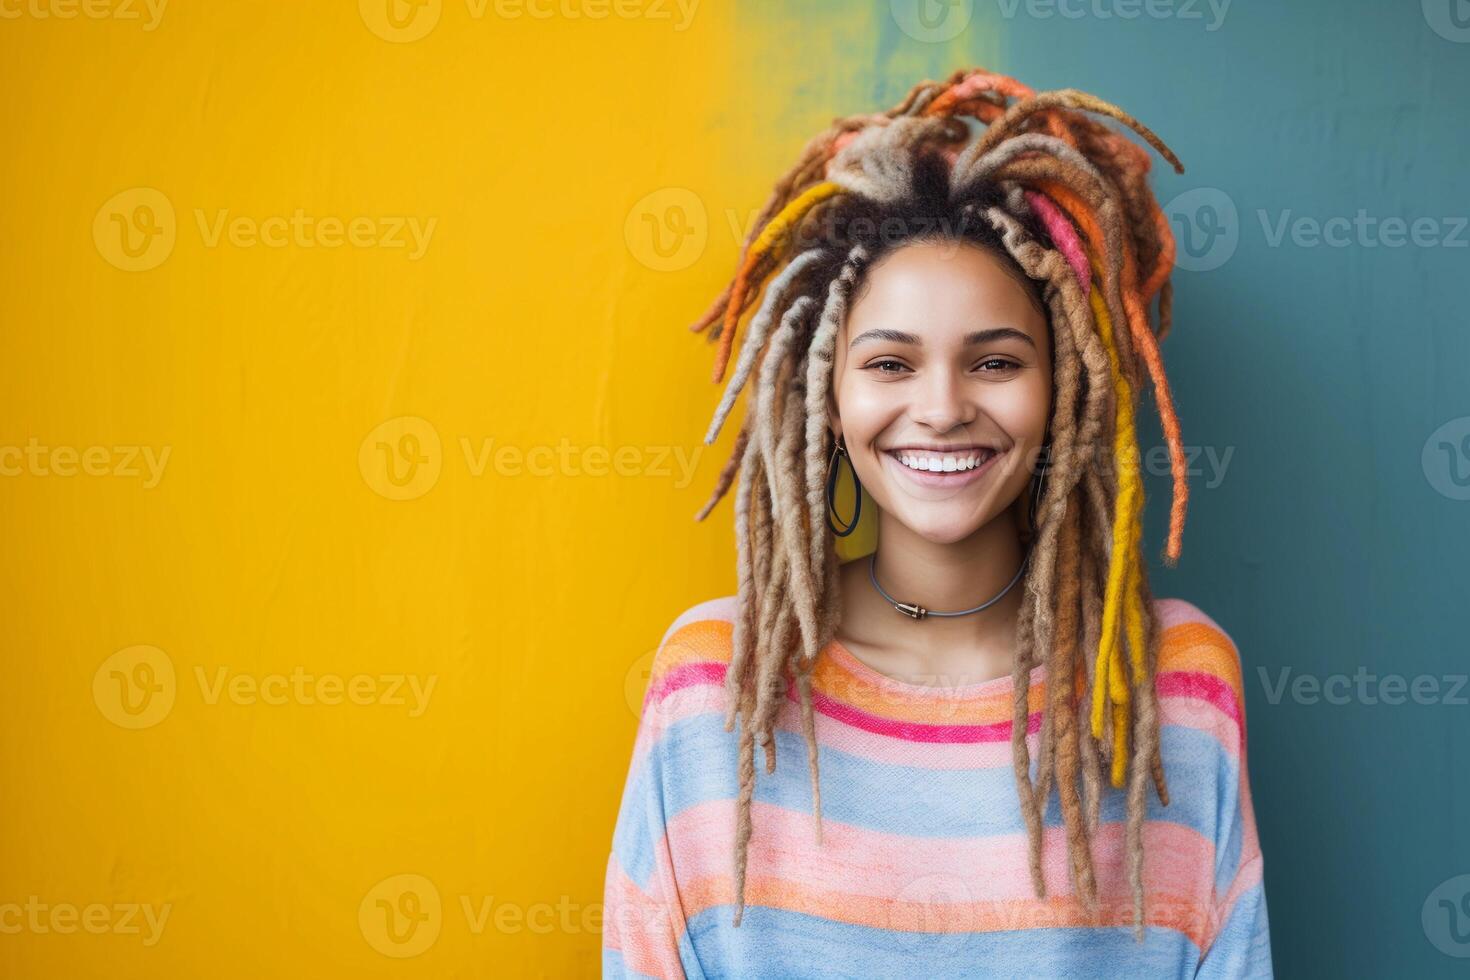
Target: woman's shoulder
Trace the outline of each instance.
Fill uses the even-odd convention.
[[[658,701],[677,690],[691,686],[719,688],[723,679],[723,672],[731,657],[733,626],[738,600],[734,595],[714,598],[697,603],[676,615],[664,631],[649,668],[646,700]]]
[[[1154,605],[1161,634],[1156,670],[1156,686],[1166,718],[1203,720],[1192,706],[1209,705],[1218,721],[1229,725],[1234,735],[1228,740],[1235,741],[1243,733],[1245,699],[1243,666],[1237,646],[1223,626],[1193,603],[1181,598],[1157,598]]]
[[[674,641],[681,641],[703,633],[727,634],[732,625],[737,608],[737,596],[729,595],[710,599],[697,603],[681,612],[675,617],[665,631],[660,644],[660,649]]]
[[[1209,667],[1224,679],[1241,677],[1240,655],[1233,639],[1220,623],[1192,602],[1181,598],[1155,598],[1154,607],[1161,634],[1158,670],[1178,669],[1192,664],[1197,667]]]
[[[1154,599],[1155,610],[1164,628],[1181,624],[1195,624],[1217,632],[1228,639],[1225,629],[1218,622],[1199,607],[1187,599],[1172,597]]]

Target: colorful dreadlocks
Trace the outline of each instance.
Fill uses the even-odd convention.
[[[1153,677],[1159,639],[1140,542],[1143,491],[1135,426],[1136,403],[1145,380],[1151,383],[1170,453],[1173,494],[1165,561],[1173,566],[1180,553],[1187,496],[1184,448],[1157,344],[1169,331],[1174,244],[1169,225],[1147,183],[1147,150],[1087,112],[1112,117],[1139,134],[1181,173],[1182,165],[1160,138],[1115,106],[1074,89],[1037,93],[1011,78],[972,69],[920,84],[887,113],[843,118],[808,144],[795,167],[778,182],[744,246],[734,281],[691,329],[719,342],[713,380],[725,378],[742,315],[765,289],[705,439],[712,443],[753,374],[757,380],[735,448],[698,520],[703,519],[737,480],[738,605],[727,677],[727,732],[740,719],[735,925],[742,918],[757,744],[764,746],[766,773],[775,772],[774,723],[790,682],[798,686],[813,791],[815,834],[821,838],[821,809],[810,673],[821,650],[834,638],[840,601],[836,554],[827,520],[826,471],[832,443],[827,414],[836,339],[855,289],[886,244],[851,231],[852,217],[886,207],[903,216],[927,193],[924,160],[945,160],[940,207],[958,224],[983,225],[991,243],[1037,285],[1051,316],[1056,397],[1050,426],[1052,449],[1018,626],[1012,742],[1016,783],[1028,832],[1030,868],[1037,897],[1044,897],[1041,820],[1055,780],[1076,894],[1091,910],[1099,907],[1092,851],[1104,778],[1126,793],[1126,841],[1136,934],[1141,940],[1144,920],[1142,829],[1150,783],[1167,805]],[[1043,707],[1037,783],[1031,782],[1027,730],[1030,669],[1044,661],[1049,688]],[[1158,296],[1157,325],[1150,324],[1149,305]]]

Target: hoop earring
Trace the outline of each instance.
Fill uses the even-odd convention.
[[[826,488],[827,510],[827,522],[837,537],[847,537],[857,528],[861,511],[862,489],[855,470],[847,453],[843,437],[839,437],[829,461],[828,475]],[[855,500],[854,513],[849,521],[842,521],[835,508],[836,488],[838,471],[835,465],[838,455],[847,460],[854,486]],[[847,526],[841,527],[832,522],[836,515],[838,522]]]
[[[1037,519],[1045,485],[1046,476],[1051,466],[1051,444],[1048,442],[1043,444],[1038,455],[1036,471],[1031,482],[1031,504],[1028,516],[1028,522],[1033,535],[1039,530]]]

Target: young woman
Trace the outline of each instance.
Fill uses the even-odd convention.
[[[706,442],[712,442],[742,389],[749,388],[744,425],[703,517],[734,483],[739,592],[678,615],[657,651],[607,865],[604,924],[604,976],[686,976],[1271,976],[1269,930],[1246,762],[1241,663],[1228,634],[1190,602],[1151,598],[1140,533],[1143,498],[1135,419],[1142,388],[1151,386],[1169,446],[1174,489],[1165,562],[1179,557],[1187,488],[1182,443],[1157,344],[1168,331],[1173,237],[1147,182],[1149,151],[1088,112],[1122,121],[1182,171],[1169,148],[1119,109],[1076,90],[1036,93],[1014,80],[977,69],[918,86],[889,113],[838,120],[778,185],[744,251],[736,280],[697,325],[719,341],[715,381],[723,380],[745,310],[756,305]]]

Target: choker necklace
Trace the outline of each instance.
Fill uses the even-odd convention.
[[[1016,574],[1008,585],[997,595],[985,602],[972,608],[958,611],[944,612],[929,610],[916,604],[900,602],[887,593],[877,581],[875,572],[876,550],[872,556],[869,564],[870,578],[875,589],[898,611],[911,618],[918,620],[928,616],[949,617],[963,616],[983,610],[1003,598],[1019,580],[1029,563],[1030,551],[1028,550]]]

